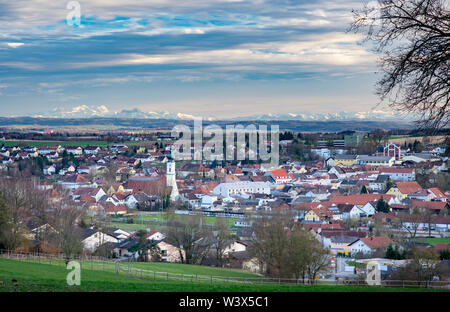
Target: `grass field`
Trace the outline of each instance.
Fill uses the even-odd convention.
[[[139,223],[140,220],[145,220],[154,221],[156,220],[160,222],[166,222],[167,218],[163,213],[163,215],[159,214],[151,215],[145,215],[144,216],[142,212],[136,212],[136,215],[142,214],[139,216],[135,216],[136,223]],[[212,225],[216,222],[217,217],[205,216],[204,219],[204,223]],[[235,218],[223,218],[231,228],[234,224]],[[181,214],[180,217],[182,216]]]
[[[180,274],[189,275],[200,276],[200,279],[210,279],[211,276],[216,277],[220,277],[235,278],[241,280],[245,278],[250,279],[260,279],[258,275],[243,270],[194,265],[176,263],[158,262],[127,262],[125,261],[120,263],[120,268],[125,270],[129,267],[137,269],[141,269],[152,272],[145,272],[153,277],[154,277],[153,272],[156,272],[156,278],[167,279],[166,273],[169,273],[169,278],[173,278],[178,279]],[[116,268],[115,263],[111,261],[83,260],[82,265],[83,267],[95,270],[115,272]],[[63,259],[47,259],[43,258],[39,259],[35,258],[21,260],[24,262],[43,264],[48,264],[60,266],[66,265]]]
[[[24,262],[16,260],[0,259],[0,291],[57,291],[70,292],[97,291],[151,292],[175,292],[179,291],[188,292],[245,292],[275,292],[346,292],[374,292],[423,291],[438,291],[431,289],[409,289],[374,287],[340,286],[331,286],[319,285],[315,286],[303,285],[252,284],[243,284],[220,282],[222,283],[166,281],[160,280],[152,281],[106,271],[92,270],[84,266],[81,271],[81,286],[67,286],[66,277],[69,272],[64,266]]]
[[[450,237],[445,237],[447,238],[416,238],[415,240],[418,242],[427,243],[433,245],[433,246],[437,244],[450,244]]]
[[[143,223],[145,224],[137,223],[131,224],[120,222],[110,222],[107,226],[114,228],[119,228],[123,230],[128,232],[132,232],[140,230],[145,230],[149,229],[154,230],[160,230],[162,226],[156,223]]]
[[[182,274],[210,276],[220,277],[241,278],[259,278],[259,276],[255,274],[240,270],[231,269],[227,269],[212,267],[196,265],[191,265],[175,263],[149,262],[139,262],[135,263],[129,263],[134,267],[140,269],[150,270],[160,272],[166,272]],[[128,263],[124,263],[125,267]]]
[[[119,222],[120,218],[115,219],[112,220],[116,222],[110,222],[109,225],[111,227],[119,228],[126,231],[137,231],[142,229],[161,230],[165,225],[166,220],[166,216],[161,214],[149,215],[151,214],[146,215],[142,212],[136,212],[137,215],[140,214],[142,215],[133,217],[135,223],[127,223],[124,221],[120,221]],[[204,223],[208,225],[213,225],[216,221],[217,217],[204,216]],[[226,222],[230,228],[234,228],[234,224],[235,218],[223,218]],[[121,217],[121,218],[126,219],[126,217]],[[182,215],[179,216],[182,217]]]

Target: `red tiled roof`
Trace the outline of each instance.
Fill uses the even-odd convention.
[[[122,212],[126,212],[127,210],[125,206],[123,205],[119,205],[115,206],[114,204],[110,203],[101,203],[101,206],[104,208],[105,212],[115,212],[113,213]]]
[[[437,215],[439,216],[434,216],[434,220],[435,224],[450,224],[450,216],[446,215]]]
[[[273,169],[275,170],[271,170],[272,175],[276,178],[289,178],[289,176],[284,169]]]
[[[126,197],[132,193],[128,192],[115,192],[114,194],[118,200],[122,200],[126,198]]]
[[[435,210],[440,210],[446,207],[447,203],[446,202],[438,201],[423,201],[413,200],[411,205],[413,209],[414,208],[425,208]]]
[[[83,202],[87,202],[94,203],[96,202],[95,198],[88,194],[82,194],[80,197],[80,201]]]
[[[391,195],[383,194],[354,194],[352,195],[335,195],[329,202],[329,203],[340,204],[347,204],[345,203],[356,205],[364,205],[369,202],[378,201],[382,196],[385,201],[388,201],[395,196]]]
[[[411,168],[394,168],[390,167],[392,168],[382,168],[381,171],[383,173],[412,173],[413,171],[413,169]]]
[[[339,229],[335,230],[324,230],[320,233],[324,236],[328,238],[334,236],[351,236],[361,238],[363,238],[367,236],[367,232],[363,231],[346,230],[342,229]]]
[[[430,191],[437,197],[441,199],[447,198],[446,197],[446,196],[439,188],[435,187],[433,188],[429,188],[429,192]]]
[[[307,230],[313,229],[317,232],[318,229],[325,230],[341,230],[344,228],[340,225],[342,224],[327,224],[309,223],[304,223],[303,226],[304,228],[309,229]]]
[[[416,193],[423,190],[421,186],[415,181],[412,181],[408,182],[397,182],[396,185],[399,190],[402,194],[407,194]]]
[[[373,249],[384,248],[388,246],[393,243],[392,240],[386,237],[382,236],[377,236],[375,237],[371,237],[361,238],[360,240]]]

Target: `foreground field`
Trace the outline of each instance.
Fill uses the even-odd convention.
[[[430,291],[438,291],[430,289],[409,289],[374,287],[338,286],[330,286],[286,285],[268,284],[264,285],[252,284],[193,282],[167,281],[158,280],[154,281],[128,276],[122,273],[118,275],[111,272],[87,269],[86,265],[81,271],[81,286],[67,286],[66,277],[69,271],[63,266],[48,264],[31,263],[16,260],[0,259],[0,291],[46,291],[69,292],[102,291],[145,292],[228,292],[313,292],[363,292]]]
[[[182,274],[187,281],[192,277],[198,280],[208,280],[212,277],[216,279],[221,278],[228,278],[238,280],[240,281],[244,279],[260,279],[258,275],[246,271],[235,269],[221,268],[205,266],[185,264],[161,262],[130,262],[122,261],[120,264],[120,269],[125,271],[132,269],[145,270],[145,277],[158,280],[177,279],[182,279]],[[116,272],[116,264],[112,261],[99,261],[83,260],[81,264],[83,268],[97,271]],[[22,259],[22,263],[30,263],[47,264],[64,267],[65,263],[63,259],[36,258]]]

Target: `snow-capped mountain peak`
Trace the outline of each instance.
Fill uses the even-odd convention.
[[[58,107],[49,112],[43,112],[35,114],[30,117],[51,118],[123,118],[146,119],[164,119],[187,120],[191,120],[199,116],[182,112],[173,113],[166,111],[159,112],[155,111],[144,111],[138,108],[124,109],[120,111],[112,111],[104,105],[96,106],[81,105],[70,108],[64,108]],[[308,112],[295,112],[276,114],[271,113],[265,114],[227,118],[221,118],[224,120],[231,120],[235,121],[244,120],[287,120],[310,121],[333,121],[368,120],[377,121],[402,120],[406,121],[411,119],[411,117],[405,116],[400,116],[392,111],[372,110],[371,111],[353,112],[314,113]],[[203,116],[204,119],[210,121],[217,119],[209,116]]]

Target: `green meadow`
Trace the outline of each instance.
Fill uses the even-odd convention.
[[[117,274],[109,270],[102,270],[98,267],[92,268],[85,262],[81,270],[81,284],[77,286],[67,286],[66,278],[69,271],[62,265],[57,263],[51,264],[30,262],[6,259],[0,259],[0,291],[7,292],[39,292],[43,291],[50,292],[169,292],[372,292],[439,291],[434,289],[423,289],[371,287],[319,285],[290,285],[243,283],[237,283],[232,281],[226,282],[211,281],[207,280],[198,282],[194,280],[165,280],[162,276],[154,280],[149,277],[131,276],[123,272]],[[193,266],[184,270],[183,265],[161,264],[150,264],[153,268],[164,269],[170,269],[174,271],[211,273],[207,270],[214,269],[214,275],[225,269],[209,268],[197,268]],[[225,268],[226,274],[231,274]],[[241,272],[235,274],[250,274]]]

